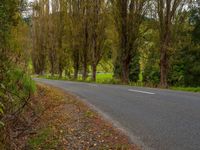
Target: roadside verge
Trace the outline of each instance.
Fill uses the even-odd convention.
[[[61,90],[53,87],[41,84],[38,84],[37,92],[32,99],[29,107],[27,107],[23,114],[29,120],[30,124],[29,128],[25,130],[21,135],[16,138],[15,144],[17,144],[20,149],[57,149],[61,150],[74,149],[109,149],[138,150],[138,148],[130,142],[128,138],[124,135],[117,129],[113,127],[111,123],[104,120],[99,114],[95,112],[80,100],[76,97]]]

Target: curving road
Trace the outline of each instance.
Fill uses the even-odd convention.
[[[135,87],[115,85],[104,85],[74,82],[58,81],[42,79],[34,79],[38,82],[46,83],[73,93],[86,100],[90,104],[109,118],[117,125],[124,129],[136,144],[141,145],[144,149],[167,150],[200,150],[200,93],[196,93],[182,92],[167,90]]]

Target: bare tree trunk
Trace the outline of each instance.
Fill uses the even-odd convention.
[[[84,59],[83,66],[82,79],[82,80],[86,80],[87,78],[87,61],[85,60]]]
[[[62,78],[62,71],[63,73],[62,65],[61,67],[59,63],[59,78]]]
[[[129,63],[125,62],[123,62],[122,73],[122,81],[124,84],[128,84],[129,80]]]
[[[96,66],[97,68],[96,64],[93,64],[92,67],[92,81],[96,81]]]
[[[83,58],[82,62],[83,60],[83,66],[82,79],[85,80],[87,79],[87,71],[88,55],[89,43],[88,38],[89,38],[88,23],[88,19],[87,17],[89,16],[86,16],[85,18],[85,22],[84,26],[85,24],[84,31],[84,41],[85,39],[84,43],[83,56],[82,60]],[[87,5],[86,7],[86,14],[84,15],[88,15]]]
[[[167,78],[168,70],[167,72],[168,68],[168,63],[167,50],[165,46],[166,45],[162,45],[161,47],[160,62],[160,86],[164,88],[167,88],[168,86],[167,82]]]
[[[54,64],[51,64],[51,75],[53,78],[54,74]]]
[[[186,0],[158,0],[157,2],[158,14],[160,26],[160,48],[160,86],[165,88],[168,87],[167,79],[168,73],[168,66],[169,54],[168,56],[169,49],[171,45],[171,34],[172,30],[171,28],[173,27],[172,22],[176,17],[177,12],[181,12],[183,10],[185,3],[186,5]]]
[[[168,86],[167,78],[168,74],[168,60],[169,58],[168,53],[171,41],[171,21],[169,15],[170,17],[170,15],[169,11],[166,15],[166,18],[162,19],[164,18],[160,19],[164,22],[162,24],[161,22],[160,38],[161,42],[160,49],[160,86],[164,88],[167,88]]]
[[[117,58],[119,58],[121,62],[116,62],[115,69],[115,76],[116,76],[120,77],[122,82],[126,84],[127,83],[129,82],[129,75],[130,71],[129,68],[132,58],[134,58],[133,53],[135,51],[137,51],[137,47],[134,45],[137,45],[137,40],[140,36],[139,32],[141,23],[142,23],[145,12],[146,7],[145,4],[146,0],[139,0],[141,1],[133,0],[115,0],[117,1],[112,1],[113,7],[114,5],[115,20],[115,24],[119,37],[119,51],[117,54]]]
[[[74,65],[74,79],[77,80],[78,78],[79,65],[79,61],[76,61]]]
[[[78,78],[78,70],[79,69],[75,68],[74,73],[74,79],[77,80]]]

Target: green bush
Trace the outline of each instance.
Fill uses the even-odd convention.
[[[6,115],[12,114],[16,111],[22,106],[29,97],[31,93],[35,92],[36,88],[36,86],[34,82],[31,78],[31,77],[26,74],[21,70],[13,67],[13,68],[5,72],[4,76],[4,80],[1,80],[0,83],[1,87],[0,88],[0,97],[1,101],[0,106],[0,113],[1,111],[0,118],[0,122],[4,115]]]

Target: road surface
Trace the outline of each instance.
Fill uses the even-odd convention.
[[[35,79],[36,81],[46,83],[63,89],[73,93],[86,100],[90,104],[94,106],[119,126],[123,128],[129,136],[136,144],[141,145],[144,149],[167,150],[200,150],[200,93],[195,93],[183,92],[167,90],[146,88],[115,85],[104,85],[76,82],[58,81],[42,79]]]

